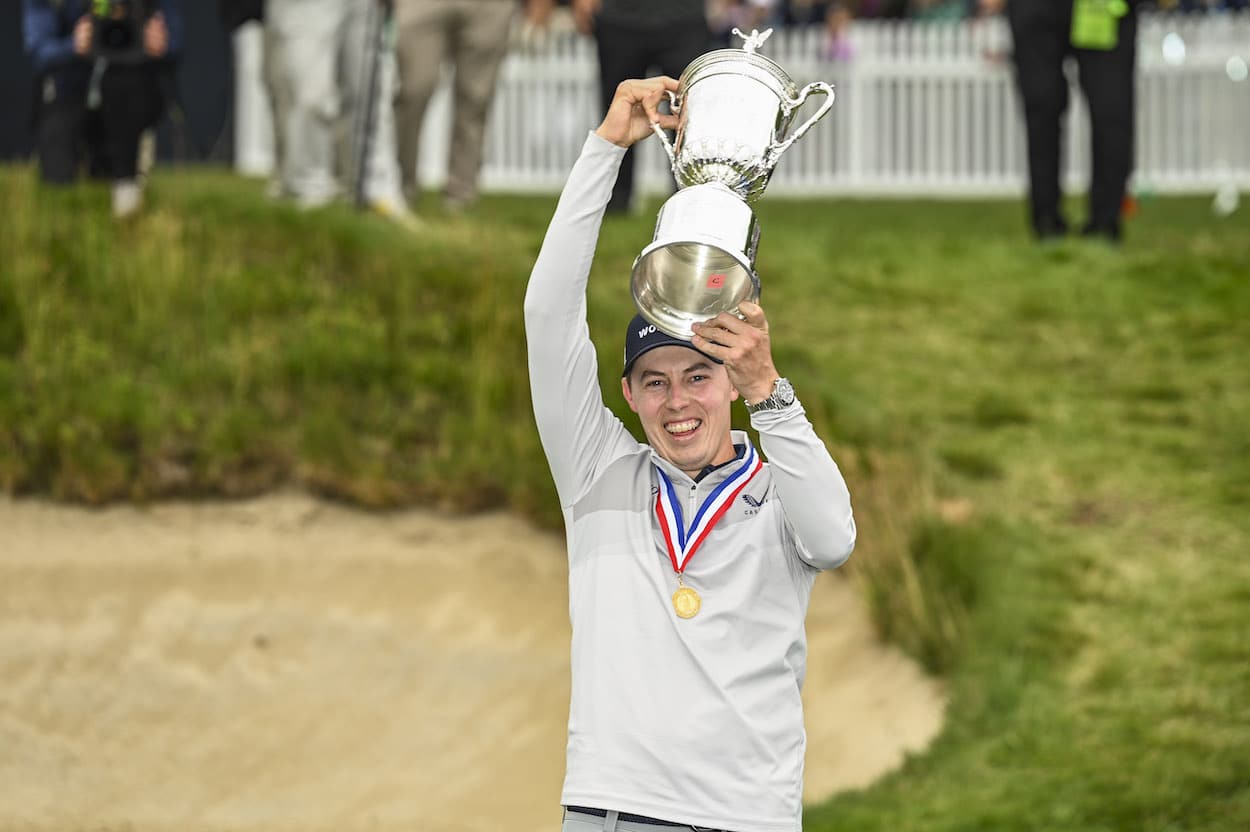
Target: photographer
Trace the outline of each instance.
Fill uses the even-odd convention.
[[[33,60],[37,83],[35,111],[41,179],[51,184],[73,183],[85,161],[91,177],[112,180],[112,208],[115,216],[126,217],[141,208],[142,188],[138,178],[139,143],[142,133],[156,124],[165,106],[162,77],[182,47],[182,17],[177,0],[24,0],[23,21],[26,50]]]

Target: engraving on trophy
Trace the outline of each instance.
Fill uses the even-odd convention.
[[[678,165],[682,174],[682,187],[710,182],[722,182],[745,199],[762,192],[771,172],[746,144],[731,138],[719,138],[704,136],[693,142],[685,144],[678,159]]]

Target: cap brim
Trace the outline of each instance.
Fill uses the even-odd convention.
[[[717,364],[723,364],[722,360],[706,354],[694,347],[691,343],[677,339],[671,341],[667,341],[651,344],[645,347],[632,357],[622,370],[622,377],[628,376],[633,366],[639,358],[651,351],[662,347],[671,346],[678,346],[683,347],[695,352],[700,355]]]

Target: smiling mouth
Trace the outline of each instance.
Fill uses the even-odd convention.
[[[675,437],[682,437],[690,435],[701,426],[702,422],[698,419],[691,419],[682,421],[665,423],[664,428],[669,434]]]

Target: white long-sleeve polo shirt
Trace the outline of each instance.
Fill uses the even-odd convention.
[[[586,316],[586,288],[601,221],[624,150],[591,133],[562,193],[531,277],[524,306],[535,417],[562,506],[567,538],[572,646],[572,684],[563,804],[600,808],[735,832],[794,832],[801,829],[805,737],[800,693],[807,659],[804,620],[815,575],[845,561],[854,546],[855,529],[846,482],[799,404],[781,411],[760,411],[750,417],[768,461],[738,495],[686,567],[685,582],[702,596],[702,610],[691,620],[677,617],[670,599],[678,584],[655,510],[659,466],[671,480],[687,523],[703,500],[738,466],[722,466],[696,482],[630,434],[603,402]],[[734,431],[735,445],[749,443],[746,433]]]

